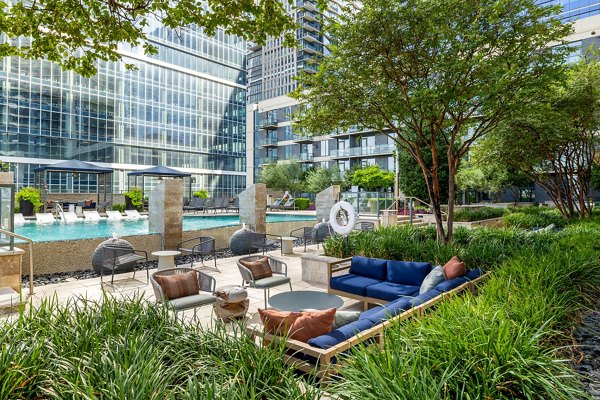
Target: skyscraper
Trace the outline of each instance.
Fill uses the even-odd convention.
[[[246,44],[244,40],[219,31],[214,38],[206,36],[201,30],[193,27],[174,30],[157,25],[149,34],[149,41],[158,48],[158,55],[147,56],[138,48],[120,47],[124,62],[98,62],[98,74],[88,79],[69,71],[62,71],[58,65],[44,60],[31,61],[14,57],[0,59],[0,159],[13,165],[18,187],[33,185],[35,167],[65,160],[76,159],[115,168],[114,191],[126,190],[126,172],[158,165],[173,167],[193,173],[193,189],[207,189],[211,194],[226,195],[236,194],[245,188],[246,150],[245,138],[246,114],[246,77],[245,68]],[[52,192],[95,192],[94,176],[73,177],[69,174],[52,173],[48,189]],[[125,71],[125,62],[136,65],[136,71]]]

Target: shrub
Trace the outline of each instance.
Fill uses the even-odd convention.
[[[28,398],[61,399],[69,398],[104,399],[205,399],[212,398],[246,399],[257,398],[282,399],[320,399],[320,389],[305,385],[296,379],[293,369],[283,364],[285,350],[278,344],[267,347],[257,347],[239,325],[227,330],[222,324],[217,324],[209,330],[202,329],[198,324],[181,322],[161,307],[149,303],[140,296],[119,301],[108,295],[99,302],[80,299],[58,304],[57,299],[44,301],[39,308],[30,310],[13,321],[0,324],[0,399]]]
[[[296,207],[300,210],[304,210],[308,209],[310,202],[311,201],[307,198],[295,198],[295,203]]]
[[[208,191],[203,189],[202,190],[198,190],[193,192],[193,197],[204,198],[208,198]]]
[[[480,398],[499,399],[546,399],[585,398],[577,375],[570,365],[570,360],[556,350],[557,345],[570,343],[563,333],[577,320],[576,314],[593,305],[600,292],[600,265],[597,241],[600,237],[599,225],[585,224],[554,235],[554,240],[528,235],[536,247],[520,246],[504,264],[481,286],[477,298],[469,294],[443,303],[427,317],[394,323],[386,330],[384,352],[375,346],[357,348],[346,359],[347,364],[341,370],[342,378],[330,389],[344,399],[370,399],[391,398],[414,399]],[[500,234],[481,229],[478,237],[469,240],[490,243],[496,241],[514,247],[518,238],[524,239],[517,230],[501,230]],[[540,250],[540,243],[550,241],[542,246],[546,250]],[[574,248],[575,243],[585,243]]]
[[[510,227],[516,227],[524,229],[541,228],[553,224],[557,227],[562,227],[566,225],[568,221],[563,218],[557,209],[537,207],[527,207],[523,208],[514,208],[509,211],[511,212],[503,216],[503,225]]]
[[[478,221],[487,219],[496,218],[503,216],[507,211],[505,208],[485,207],[472,209],[466,208],[457,210],[454,215],[454,221],[461,222],[465,222]]]
[[[19,202],[20,200],[29,201],[32,203],[34,212],[40,211],[39,210],[42,206],[41,198],[41,194],[39,190],[35,188],[31,187],[24,187],[16,193],[16,202]]]
[[[111,209],[112,210],[122,212],[125,210],[126,206],[127,205],[123,204],[115,203],[117,204],[112,204]]]
[[[141,188],[134,187],[129,190],[129,191],[124,193],[124,196],[129,199],[129,200],[134,207],[140,212],[143,208],[143,204],[144,200],[143,195]]]

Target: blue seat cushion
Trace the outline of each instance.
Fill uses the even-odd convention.
[[[381,280],[371,278],[358,275],[350,274],[335,277],[330,278],[330,288],[341,291],[357,295],[364,296],[366,295],[366,288],[371,285],[377,284],[381,282]]]
[[[444,281],[435,287],[435,290],[437,290],[441,292],[447,292],[455,288],[468,281],[468,279],[464,276],[460,277],[459,277]]]
[[[400,284],[388,282],[382,282],[375,284],[371,285],[366,288],[366,296],[389,301],[393,301],[403,296],[411,296],[419,293],[420,285],[412,285]]]
[[[374,326],[375,325],[370,319],[364,319],[362,320],[358,320],[350,324],[343,326],[328,333],[309,340],[308,344],[317,348],[326,349],[336,345],[352,337],[361,332]]]
[[[413,307],[416,306],[420,305],[424,303],[441,294],[442,292],[436,289],[433,289],[421,294],[410,300]]]
[[[387,281],[407,285],[416,285],[420,286],[427,275],[428,275],[432,268],[431,264],[428,262],[419,262],[397,261],[389,260],[387,263]]]
[[[389,303],[385,305],[376,307],[370,310],[363,312],[358,320],[367,319],[376,324],[398,315],[411,308],[412,306],[413,297],[406,296]]]
[[[469,280],[473,280],[478,278],[485,273],[484,272],[484,271],[478,268],[470,270],[469,270],[466,275],[466,276]]]
[[[351,262],[351,266],[349,272],[350,274],[354,274],[375,279],[382,281],[386,280],[387,272],[386,274],[387,264],[388,260],[385,260],[360,256],[353,256]]]

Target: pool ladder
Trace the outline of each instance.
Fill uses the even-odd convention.
[[[64,211],[60,203],[56,202],[54,211],[55,217],[59,217],[63,222],[66,222],[66,218],[64,214]]]

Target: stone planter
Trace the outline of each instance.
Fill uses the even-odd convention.
[[[328,284],[328,273],[329,263],[341,260],[338,258],[320,255],[308,254],[301,256],[302,280],[312,284],[321,284],[327,286]]]

